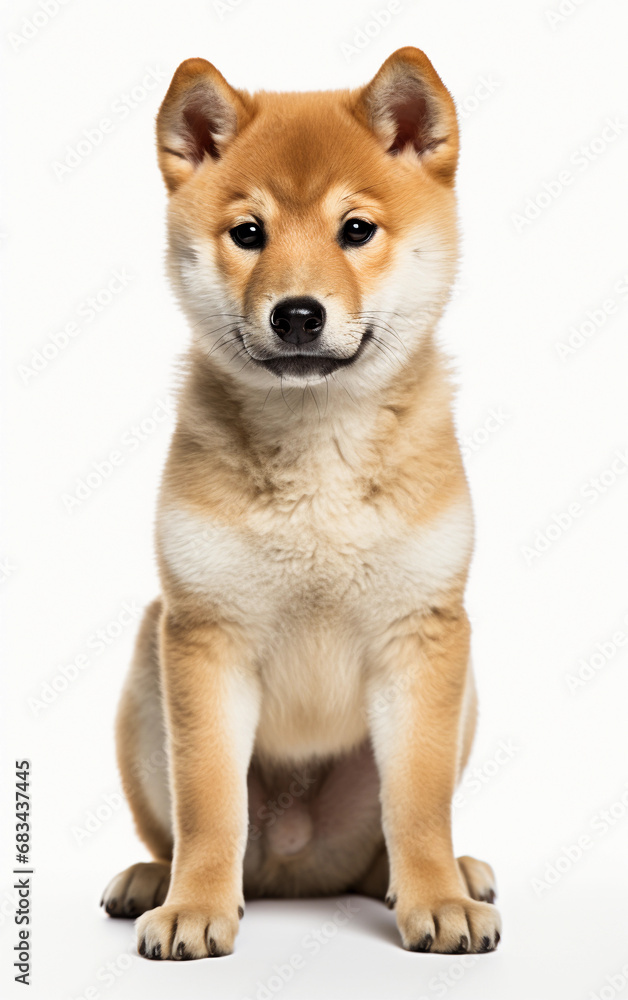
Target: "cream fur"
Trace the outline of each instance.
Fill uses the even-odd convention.
[[[129,869],[111,882],[103,899],[110,914],[136,916],[140,952],[152,958],[193,958],[230,953],[246,897],[364,892],[395,905],[403,945],[412,951],[488,951],[500,941],[492,871],[484,863],[452,856],[451,795],[469,754],[477,711],[464,592],[473,543],[473,514],[452,420],[449,373],[433,336],[456,274],[457,236],[453,180],[459,144],[452,100],[424,53],[407,47],[392,55],[369,85],[357,92],[252,95],[233,90],[209,62],[188,59],[176,73],[158,117],[159,159],[170,194],[168,270],[192,329],[177,424],[162,484],[155,532],[163,596],[148,609],[118,714],[118,753],[123,780],[139,831],[157,862]],[[325,326],[314,348],[281,343],[268,317],[282,297],[313,295],[326,310]],[[330,362],[331,374],[280,376],[264,362],[313,352]],[[243,221],[265,226],[266,243],[255,251],[237,245],[229,232]],[[339,235],[346,219],[358,217],[376,227],[368,244],[350,247]],[[168,766],[146,771],[140,762],[161,756]]]

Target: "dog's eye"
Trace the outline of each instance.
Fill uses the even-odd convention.
[[[364,244],[370,240],[374,233],[377,227],[373,224],[358,218],[351,218],[344,223],[341,234],[341,240],[346,245],[357,245]]]
[[[246,222],[239,225],[230,230],[230,235],[234,242],[239,246],[246,249],[259,249],[263,247],[265,243],[265,235],[263,227],[255,223]]]

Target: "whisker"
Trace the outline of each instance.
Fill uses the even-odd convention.
[[[394,344],[388,343],[384,338],[378,337],[373,334],[372,339],[386,349],[390,353],[394,356],[397,356],[399,353],[399,348]]]
[[[309,383],[308,382],[307,386],[314,401],[317,409],[320,424],[321,418],[320,408],[316,396]]]
[[[262,411],[260,412],[263,412],[267,401],[275,386],[271,386],[266,396],[262,407]]]
[[[431,256],[436,257],[440,260],[447,261],[456,261],[459,259],[457,254],[446,251],[435,249],[413,248],[411,252],[421,257]]]
[[[208,357],[211,357],[215,352],[219,348],[227,350],[227,349],[239,346],[239,342],[236,338],[232,338],[222,343],[224,344],[217,345],[209,352]]]
[[[248,353],[245,348],[241,346],[233,353],[229,359],[229,364],[231,364],[236,358],[241,357]],[[250,359],[250,354],[249,357]]]
[[[201,335],[205,338],[212,338],[222,330],[227,329],[227,333],[233,333],[237,332],[237,327],[230,323],[231,324],[225,324],[213,330],[209,331],[204,331]]]
[[[225,332],[209,353],[209,357],[217,350],[222,347],[227,347],[234,343],[239,342],[239,339],[233,330]]]
[[[380,332],[392,334],[395,337],[399,344],[399,346],[404,352],[408,359],[410,355],[405,345],[399,335],[392,329],[382,327],[376,323],[372,323],[372,328],[379,330]],[[392,345],[387,345],[392,349]]]
[[[382,310],[367,310],[351,314],[363,319],[367,319],[369,325],[389,334],[395,337],[406,354],[409,358],[409,353],[402,339],[391,323],[382,319],[374,319],[371,317],[384,315],[397,316],[408,322],[408,317],[401,313],[392,310],[388,311]]]
[[[394,310],[364,310],[348,314],[351,315],[358,316],[359,317],[369,315],[384,315],[399,316],[405,319],[409,319],[405,314],[398,312]]]
[[[280,384],[281,394],[285,404],[290,411],[294,416],[298,416],[293,409],[289,405],[286,399],[283,388],[283,379],[284,378],[280,377]]]
[[[396,362],[398,359],[396,358],[392,348],[379,339],[373,336],[372,341],[374,344],[388,361],[391,361],[391,353],[392,355],[392,360]],[[390,353],[386,353],[387,350]]]
[[[211,319],[216,317],[241,320],[245,320],[245,317],[237,314],[214,314],[209,316],[201,318],[197,323],[193,324],[191,328],[194,329],[206,323]],[[220,325],[211,331],[205,331],[210,335],[214,333],[228,325],[236,325],[231,322],[228,322]]]
[[[349,397],[353,404],[357,406],[357,403],[347,388],[343,383],[338,381],[335,377],[333,372],[331,371],[330,376],[338,386],[340,386],[346,393]]]

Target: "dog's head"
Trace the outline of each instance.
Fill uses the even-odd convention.
[[[458,130],[453,100],[425,55],[416,48],[404,48],[392,54],[369,84],[358,91],[310,93],[247,93],[233,89],[209,62],[191,58],[178,67],[157,118],[159,161],[170,195],[170,268],[177,293],[191,320],[196,342],[215,364],[250,384],[268,388],[280,378],[288,383],[313,384],[332,376],[358,391],[386,381],[414,359],[446,302],[456,267],[457,243],[454,179],[458,152]]]

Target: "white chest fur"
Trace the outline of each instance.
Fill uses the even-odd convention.
[[[467,565],[472,542],[471,512],[466,497],[430,521],[410,527],[390,505],[373,504],[359,496],[352,478],[340,473],[335,479],[328,471],[325,489],[305,489],[276,503],[253,504],[238,521],[223,518],[164,502],[158,520],[158,542],[162,557],[178,583],[204,599],[230,621],[238,623],[255,645],[265,691],[257,741],[269,754],[296,759],[353,746],[366,732],[364,705],[364,665],[369,652],[393,622],[432,603]]]
[[[209,603],[250,627],[276,625],[297,617],[342,616],[370,628],[384,629],[392,619],[428,604],[466,565],[470,552],[472,529],[467,502],[451,507],[436,519],[411,529],[392,513],[384,520],[375,507],[364,504],[341,515],[315,498],[289,513],[265,509],[253,512],[237,525],[174,506],[161,511],[158,530],[159,548],[170,570],[183,586],[205,596]]]

